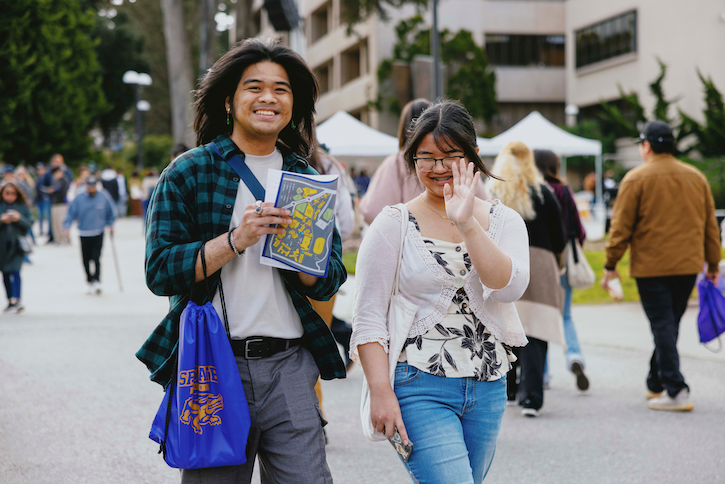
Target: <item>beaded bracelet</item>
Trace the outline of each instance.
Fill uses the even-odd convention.
[[[232,236],[234,229],[230,229],[228,233],[228,242],[230,247],[235,254],[240,257],[244,254],[244,249],[240,252],[237,250],[234,244],[233,240],[233,236]]]

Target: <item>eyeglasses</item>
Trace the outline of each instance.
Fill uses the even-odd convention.
[[[428,172],[432,172],[435,168],[437,162],[440,161],[443,167],[449,172],[452,168],[453,164],[459,162],[463,155],[458,156],[451,156],[443,158],[415,157],[413,158],[417,165],[419,170],[424,173]]]

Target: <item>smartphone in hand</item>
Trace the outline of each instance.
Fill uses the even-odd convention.
[[[389,441],[393,446],[404,462],[408,462],[409,459],[414,447],[412,442],[409,442],[407,445],[403,444],[402,439],[396,427],[395,430],[394,435],[388,438]]]

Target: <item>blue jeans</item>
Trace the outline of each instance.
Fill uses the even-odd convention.
[[[506,404],[506,378],[490,382],[478,382],[473,377],[459,378],[449,378],[431,375],[405,363],[396,365],[394,390],[399,402],[405,427],[414,448],[409,460],[405,465],[414,483],[425,484],[481,484],[491,466]]]
[[[572,288],[569,286],[565,275],[561,277],[561,285],[565,292],[565,298],[563,312],[563,321],[565,337],[567,348],[566,356],[568,368],[571,368],[572,361],[579,361],[584,367],[584,360],[581,351],[574,323],[571,316],[572,296]]]
[[[48,226],[46,234],[50,234],[51,229],[50,220],[50,200],[38,200],[36,205],[38,213],[38,218],[40,229],[39,235],[43,235],[43,221],[46,220]]]
[[[9,300],[12,298],[20,299],[21,291],[21,282],[20,275],[19,271],[14,271],[10,272],[3,272],[3,279],[6,290],[7,299]]]

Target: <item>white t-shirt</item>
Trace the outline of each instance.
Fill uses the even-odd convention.
[[[300,318],[285,288],[285,284],[278,270],[259,263],[262,247],[266,236],[262,236],[257,244],[247,248],[241,257],[236,257],[223,267],[221,275],[229,324],[230,334],[233,339],[243,339],[254,336],[262,336],[289,339],[299,338],[304,334]],[[245,155],[245,162],[262,186],[266,186],[268,169],[281,169],[283,162],[282,154],[276,148],[273,153],[263,156]],[[230,227],[235,228],[241,223],[246,206],[254,203],[255,199],[243,180],[240,180]],[[223,318],[220,295],[218,290],[212,302],[219,316]]]

